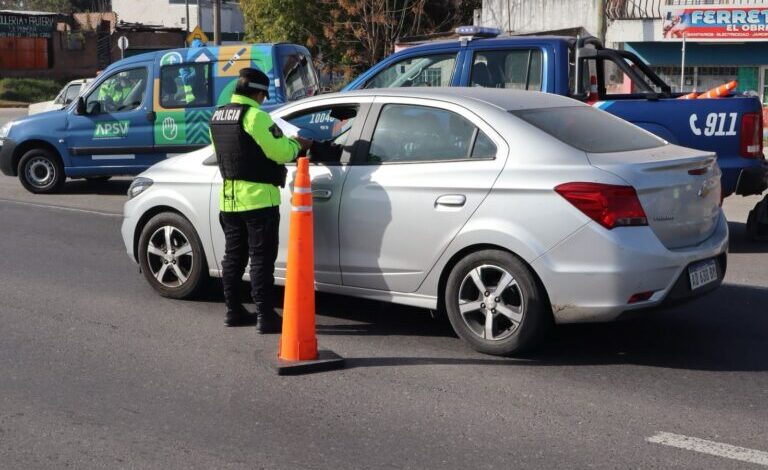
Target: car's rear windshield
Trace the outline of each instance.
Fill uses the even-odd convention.
[[[574,106],[511,111],[509,112],[565,143],[571,146],[589,153],[598,153],[621,152],[653,148],[665,145],[665,141],[629,123],[607,113],[588,106]]]

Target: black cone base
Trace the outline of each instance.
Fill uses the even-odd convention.
[[[257,359],[264,362],[267,366],[276,371],[278,375],[298,375],[340,369],[344,367],[344,358],[329,350],[318,350],[318,359],[303,361],[286,361],[278,358],[275,351],[267,351],[257,352]]]

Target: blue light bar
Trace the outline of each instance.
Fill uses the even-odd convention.
[[[502,31],[498,28],[494,28],[474,26],[460,26],[455,29],[456,34],[460,36],[470,36],[484,38],[491,38],[496,37],[500,35]]]

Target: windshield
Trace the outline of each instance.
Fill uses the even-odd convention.
[[[598,153],[621,152],[659,147],[665,145],[665,141],[638,127],[603,111],[598,110],[588,106],[573,106],[523,110],[509,112],[563,142],[571,146],[589,153]]]

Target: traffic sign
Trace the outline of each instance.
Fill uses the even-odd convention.
[[[129,46],[129,42],[127,37],[125,36],[120,36],[117,42],[118,47],[121,51],[121,58],[124,58],[124,52]]]
[[[200,40],[205,46],[209,41],[209,39],[201,29],[199,25],[194,28],[194,30],[187,35],[186,42],[188,46],[191,46],[192,42],[196,39]]]

